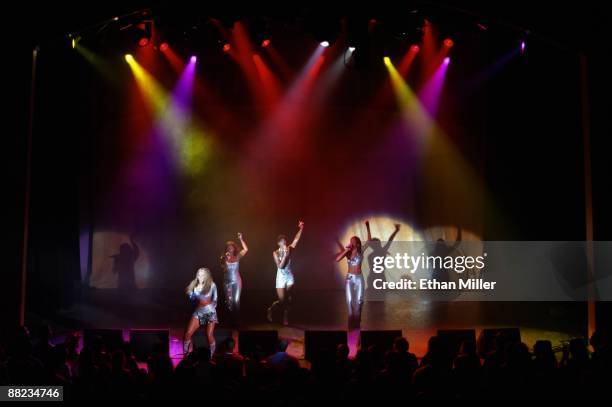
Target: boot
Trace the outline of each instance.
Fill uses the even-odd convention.
[[[210,359],[212,360],[215,353],[216,347],[216,342],[213,342],[209,344],[210,352]]]
[[[190,346],[191,344],[191,340],[186,340],[188,341],[183,341],[183,356],[186,357],[189,353]]]

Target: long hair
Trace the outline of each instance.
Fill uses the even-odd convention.
[[[202,292],[207,293],[210,289],[213,282],[212,276],[210,270],[207,268],[199,268],[196,273],[195,277],[188,285],[185,290],[188,295],[193,291],[198,284],[198,280],[197,276],[200,271],[204,272],[204,279]]]
[[[361,239],[357,236],[352,236],[351,238],[351,242],[354,239],[356,239],[357,243],[357,251],[361,256],[362,252],[362,244]]]
[[[240,251],[237,244],[234,241],[230,240],[225,243],[225,247],[224,250],[221,255],[219,260],[222,267],[225,267],[226,259],[226,253],[227,253],[230,246],[234,246],[234,255],[237,257]]]

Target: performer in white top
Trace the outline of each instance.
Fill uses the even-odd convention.
[[[291,290],[294,284],[294,277],[291,268],[291,258],[292,250],[296,248],[297,244],[300,240],[304,225],[304,221],[298,221],[298,230],[291,244],[287,246],[287,237],[281,234],[277,239],[278,249],[273,251],[273,258],[277,268],[276,279],[276,288],[278,299],[267,309],[267,320],[272,323],[273,312],[277,305],[281,305],[283,309],[283,325],[289,325],[289,313],[291,301]]]

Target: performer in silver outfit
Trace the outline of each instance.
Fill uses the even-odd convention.
[[[355,236],[350,238],[350,243],[344,248],[340,242],[337,242],[341,251],[337,254],[336,261],[339,262],[346,257],[348,265],[348,270],[345,285],[345,292],[348,311],[348,324],[349,328],[360,328],[361,316],[365,287],[365,283],[361,268],[363,260],[363,253],[367,247],[363,247],[359,237]],[[366,221],[367,232],[368,236],[368,242],[371,241],[371,236],[369,222]]]
[[[283,311],[283,325],[289,325],[289,313],[291,302],[291,290],[294,284],[294,278],[291,267],[291,258],[292,250],[295,249],[301,237],[304,226],[304,221],[298,221],[298,230],[291,244],[287,246],[287,237],[281,234],[277,239],[278,249],[273,251],[273,258],[277,268],[276,279],[276,288],[278,299],[271,304],[267,311],[267,320],[272,323],[274,309],[281,304]]]
[[[214,332],[215,326],[218,322],[216,311],[217,299],[218,299],[217,288],[213,280],[209,269],[205,268],[200,268],[197,272],[196,277],[186,288],[186,293],[190,300],[195,303],[196,307],[188,324],[184,335],[183,346],[183,353],[185,357],[189,352],[192,337],[196,330],[201,326],[205,326],[211,357],[215,351],[216,344],[214,336]]]
[[[241,233],[238,233],[238,238],[241,244],[242,249],[239,249],[236,243],[232,241],[226,242],[225,252],[221,257],[221,265],[224,271],[224,285],[226,306],[235,323],[240,310],[240,302],[242,286],[242,280],[239,271],[239,263],[241,258],[245,256],[248,251],[247,245]]]

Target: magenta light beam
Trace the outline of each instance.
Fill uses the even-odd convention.
[[[419,98],[423,106],[433,119],[436,115],[438,108],[447,70],[450,63],[450,58],[446,57],[431,77],[419,92]]]

